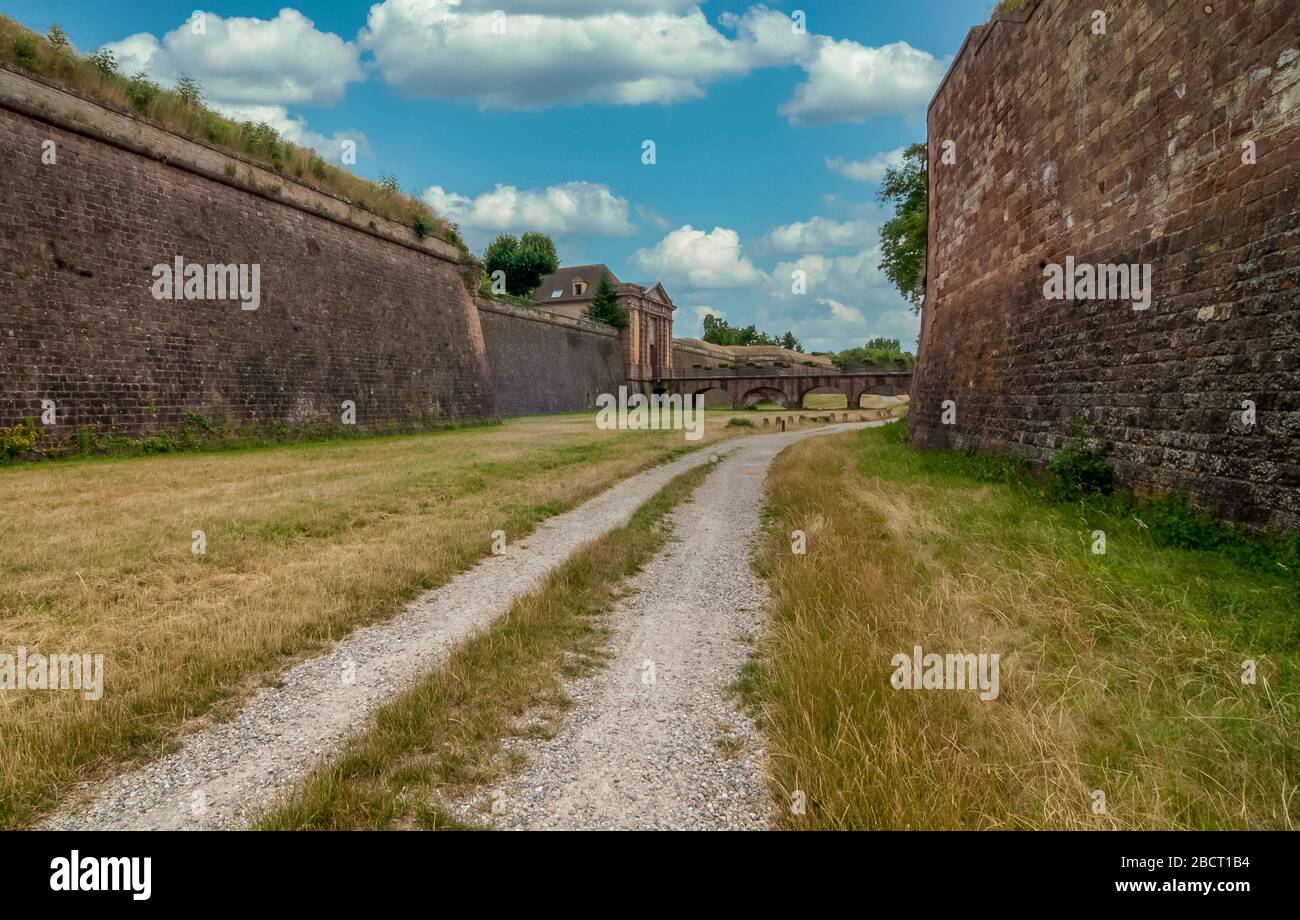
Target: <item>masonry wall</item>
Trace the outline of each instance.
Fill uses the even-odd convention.
[[[498,412],[503,416],[577,411],[595,408],[595,398],[602,393],[614,393],[627,382],[622,341],[617,331],[598,324],[479,298],[478,302],[480,319],[491,369],[491,378]]]
[[[966,447],[1018,452],[1042,462],[1059,446],[1076,420],[1088,425],[1123,480],[1138,487],[1182,493],[1247,523],[1292,528],[1300,526],[1300,6],[1292,0],[1133,0],[1105,5],[1092,0],[1031,0],[1024,10],[973,30],[929,109],[930,214],[925,306],[909,428],[922,447]],[[1130,301],[1051,301],[1044,296],[1044,265],[1077,262],[1151,264],[1154,294],[1149,310],[1134,310]],[[1093,35],[1093,11],[1107,10],[1106,34]],[[1243,400],[1256,404],[1256,424],[1243,426]],[[956,404],[956,424],[942,424],[942,402]],[[1245,141],[1254,142],[1255,163],[1243,163]],[[949,140],[955,163],[941,162]]]
[[[51,438],[69,437],[81,426],[139,436],[180,424],[188,411],[222,422],[306,426],[339,424],[343,400],[353,400],[359,427],[409,426],[494,413],[486,350],[467,278],[477,279],[478,268],[443,240],[419,240],[411,229],[355,208],[343,200],[8,69],[0,73],[0,427],[41,413],[42,399],[56,402],[57,425],[44,427]],[[233,300],[155,300],[153,266],[179,256],[187,262],[260,265],[261,306],[248,312]],[[46,141],[53,141],[57,163],[42,163]]]

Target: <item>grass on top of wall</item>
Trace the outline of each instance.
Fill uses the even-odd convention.
[[[249,158],[281,174],[338,195],[363,208],[406,225],[422,238],[432,235],[457,245],[463,252],[468,253],[456,227],[434,214],[424,202],[397,189],[396,182],[373,183],[323,159],[316,151],[292,144],[267,123],[238,122],[222,116],[203,104],[197,83],[190,92],[165,89],[142,74],[126,75],[119,72],[110,52],[101,50],[87,56],[76,53],[59,32],[45,37],[6,17],[0,15],[0,61],[44,77],[60,85],[120,109],[134,111],[171,130]]]
[[[992,15],[1011,13],[1022,9],[1026,4],[1028,0],[999,0],[992,10]]]

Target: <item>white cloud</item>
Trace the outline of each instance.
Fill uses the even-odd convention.
[[[779,109],[795,124],[843,121],[861,122],[875,115],[907,112],[928,102],[943,76],[947,63],[902,41],[876,48],[865,46],[853,41],[823,39],[812,58],[802,63],[809,79],[797,87],[792,98]]]
[[[538,189],[519,190],[516,186],[499,184],[491,191],[473,198],[447,191],[439,186],[429,187],[423,196],[436,212],[470,232],[487,233],[536,231],[557,235],[607,236],[627,236],[636,231],[629,220],[629,205],[627,200],[614,194],[607,186],[583,181],[573,181]]]
[[[508,13],[502,18],[476,4],[466,9],[449,0],[384,0],[372,7],[359,41],[374,54],[378,68],[389,83],[414,94],[451,99],[471,99],[483,107],[538,108],[556,104],[598,102],[627,104],[668,103],[701,96],[703,83],[747,70],[744,47],[715,30],[697,6],[675,13],[682,3],[562,4],[574,14],[607,6],[633,8],[566,16],[556,13]]]
[[[547,14],[557,16],[586,16],[610,12],[631,12],[636,13],[681,11],[698,5],[702,0],[456,0],[452,4],[467,12],[494,12],[501,9],[507,16],[522,14]]]
[[[697,4],[673,0],[519,0],[498,16],[499,0],[383,0],[372,7],[358,41],[373,53],[377,67],[389,83],[415,95],[475,101],[479,106],[532,109],[565,103],[667,104],[700,97],[709,83],[763,67],[799,64],[808,76],[781,110],[793,122],[861,121],[876,114],[906,111],[927,101],[942,76],[945,63],[902,42],[877,48],[794,30],[789,15],[760,5],[739,14],[721,13],[718,23],[736,34],[729,38],[713,26]]]
[[[331,104],[341,99],[348,83],[362,79],[358,46],[333,34],[317,30],[312,22],[295,9],[285,8],[272,20],[238,17],[224,18],[214,13],[205,13],[203,34],[195,34],[191,19],[159,38],[149,33],[138,33],[106,46],[116,55],[122,72],[129,75],[141,70],[160,82],[171,86],[181,74],[188,74],[202,83],[206,97],[217,105]]]
[[[864,220],[837,221],[819,215],[808,220],[775,227],[763,240],[764,247],[770,251],[785,253],[809,253],[841,248],[861,246],[872,241],[878,232],[877,224]]]
[[[637,204],[635,210],[638,218],[647,223],[651,224],[656,228],[662,231],[668,230],[671,226],[671,222],[652,208],[643,204]]]
[[[813,253],[779,263],[771,273],[771,285],[756,320],[761,329],[791,329],[810,350],[837,350],[861,344],[877,335],[900,339],[905,349],[912,349],[919,331],[919,320],[879,270],[880,249],[876,246],[835,257]],[[792,272],[802,270],[806,277],[806,294],[794,294],[791,290]]]
[[[807,32],[795,32],[791,17],[781,12],[760,5],[747,10],[742,14],[724,12],[719,17],[719,23],[737,33],[737,42],[744,46],[749,65],[755,67],[786,65],[806,59],[815,52],[818,42],[825,40]]]
[[[716,289],[740,287],[757,284],[765,277],[743,253],[738,233],[730,228],[717,227],[706,233],[687,224],[669,233],[652,248],[636,250],[631,257],[631,263],[643,272],[670,285],[676,283],[697,289]]]
[[[853,180],[862,182],[879,183],[884,177],[886,170],[891,167],[896,168],[902,164],[905,147],[901,147],[894,150],[878,153],[864,160],[851,161],[838,157],[826,157],[825,162],[828,169]]]

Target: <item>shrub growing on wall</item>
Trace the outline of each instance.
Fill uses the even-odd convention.
[[[1049,491],[1056,497],[1065,500],[1076,500],[1087,496],[1109,494],[1113,488],[1113,473],[1103,454],[1089,446],[1086,437],[1078,431],[1066,441],[1061,450],[1053,455],[1046,466]]]

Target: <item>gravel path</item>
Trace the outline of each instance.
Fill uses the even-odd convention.
[[[636,592],[618,603],[612,614],[611,660],[599,673],[568,686],[574,704],[554,737],[545,741],[515,739],[510,744],[528,755],[523,770],[463,806],[481,820],[486,813],[498,827],[521,829],[757,829],[767,827],[769,807],[765,783],[766,752],[760,731],[735,706],[731,687],[751,652],[746,640],[760,633],[767,592],[750,567],[752,544],[759,531],[765,472],[777,453],[804,437],[863,426],[841,426],[747,439],[712,471],[691,500],[670,513],[674,539],[628,585]]]
[[[632,477],[577,508],[547,520],[522,542],[509,546],[503,556],[491,557],[420,599],[391,621],[351,633],[325,655],[299,664],[284,674],[281,686],[259,690],[231,722],[218,724],[184,738],[181,749],[141,768],[84,790],[79,801],[40,825],[49,829],[222,829],[243,827],[321,759],[337,751],[346,736],[360,729],[371,711],[438,665],[452,646],[491,623],[521,596],[539,586],[545,575],[582,545],[628,522],[633,512],[675,476],[748,443],[739,440],[699,451]]]

